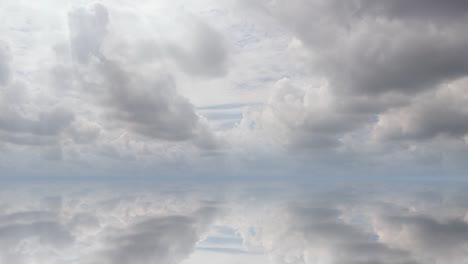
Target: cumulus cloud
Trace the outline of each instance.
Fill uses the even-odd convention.
[[[277,144],[283,145],[293,150],[304,150],[321,151],[340,148],[342,144],[341,141],[345,135],[359,129],[368,122],[371,116],[368,113],[360,111],[349,111],[352,103],[342,104],[337,97],[336,99],[332,94],[328,85],[324,84],[317,87],[298,87],[292,80],[284,78],[275,83],[274,87],[269,99],[263,106],[251,109],[244,117],[244,122],[252,122],[255,130],[264,133],[277,140]]]
[[[127,122],[133,125],[133,130],[137,132],[151,137],[172,140],[185,140],[194,137],[194,131],[199,123],[198,117],[195,113],[192,105],[184,98],[177,94],[174,80],[169,76],[158,76],[142,78],[127,73],[111,63],[106,61],[102,68],[106,77],[109,82],[109,103],[115,113],[111,113],[118,119]]]
[[[412,93],[422,90],[432,89],[438,83],[466,75],[468,70],[466,57],[457,55],[463,53],[468,44],[466,34],[460,34],[465,16],[457,16],[456,24],[431,18],[432,16],[424,15],[434,10],[434,3],[427,4],[421,1],[414,1],[409,4],[399,1],[357,1],[344,3],[337,1],[302,1],[298,0],[291,3],[281,2],[270,4],[265,7],[271,15],[295,32],[297,36],[310,50],[314,70],[322,71],[342,92],[365,93],[380,93],[397,92]],[[446,5],[446,10],[453,10],[456,4],[451,3]],[[462,4],[459,13],[466,14]],[[404,10],[408,12],[407,16],[397,10]],[[316,23],[310,23],[310,18],[315,18]]]
[[[375,128],[375,136],[390,140],[408,139],[418,140],[425,140],[440,136],[445,136],[461,138],[468,132],[467,120],[468,122],[467,97],[465,90],[466,84],[466,79],[462,79],[449,85],[445,85],[431,93],[418,97],[408,106],[392,110],[382,114]]]
[[[245,8],[267,17],[267,23],[274,21],[293,36],[288,50],[297,54],[309,69],[307,76],[320,80],[315,82],[302,76],[278,81],[270,93],[270,98],[260,110],[254,108],[245,115],[242,123],[261,131],[265,131],[279,143],[287,146],[294,151],[305,148],[329,156],[324,150],[335,150],[331,157],[342,167],[340,153],[348,155],[347,160],[352,163],[370,153],[397,153],[418,159],[416,153],[407,150],[414,148],[424,148],[422,141],[435,141],[445,136],[447,142],[459,140],[461,144],[467,132],[465,125],[466,114],[465,103],[466,91],[462,90],[464,79],[468,72],[467,56],[459,56],[466,53],[468,39],[462,28],[468,19],[466,5],[458,1],[441,4],[430,1],[354,1],[345,3],[340,1],[256,1],[243,4]],[[440,152],[449,152],[454,149],[447,144]],[[316,155],[309,155],[310,159],[316,160]],[[372,155],[363,158],[373,160]]]
[[[109,110],[109,117],[117,121],[124,128],[128,128],[132,131],[150,138],[175,141],[195,140],[197,143],[198,138],[206,136],[204,124],[195,112],[192,104],[185,98],[177,93],[175,79],[162,68],[152,70],[156,72],[139,72],[134,69],[135,65],[127,65],[123,62],[110,58],[102,51],[103,43],[106,39],[109,20],[107,8],[99,3],[87,8],[79,8],[72,11],[69,15],[71,37],[70,40],[72,49],[79,63],[90,64],[84,67],[89,67],[93,72],[89,76],[94,76],[94,80],[84,80],[84,85],[93,89],[97,93],[101,93],[96,102],[105,104]],[[95,63],[90,62],[91,57],[95,59]],[[214,142],[210,147],[215,146]]]

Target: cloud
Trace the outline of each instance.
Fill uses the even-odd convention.
[[[15,144],[26,145],[39,145],[46,144],[57,141],[61,133],[71,124],[74,119],[74,114],[66,109],[57,107],[49,111],[38,112],[36,117],[28,117],[20,115],[17,111],[6,109],[0,114],[0,132],[0,136],[4,141]]]
[[[52,261],[54,253],[65,249],[74,243],[74,239],[66,227],[57,221],[57,216],[46,211],[27,211],[3,215],[0,216],[0,244],[2,249],[0,251],[0,260],[3,262],[23,264],[30,263],[40,256],[46,256],[44,260]]]
[[[158,218],[152,218],[145,220],[130,227],[121,234],[109,238],[109,248],[102,253],[104,263],[114,263],[118,264],[123,263],[151,263],[156,261],[160,263],[178,263],[192,253],[196,243],[200,240],[200,236],[211,223],[216,212],[215,208],[202,208],[191,216],[170,216]]]
[[[85,119],[76,119],[70,126],[65,133],[68,133],[75,143],[79,144],[88,144],[96,141],[102,131],[101,127],[98,124],[90,122]]]
[[[120,127],[152,139],[175,141],[188,141],[193,140],[197,146],[211,148],[215,146],[213,137],[195,112],[192,104],[185,98],[178,94],[175,81],[170,73],[161,67],[151,72],[138,70],[139,65],[128,65],[125,61],[115,60],[106,56],[102,50],[103,42],[107,40],[108,12],[105,6],[96,4],[88,8],[79,8],[71,11],[69,15],[71,36],[70,41],[78,62],[88,64],[83,67],[85,71],[92,70],[88,73],[95,79],[87,80],[82,80],[84,86],[98,94],[96,102],[105,106],[108,110],[108,117]],[[208,34],[215,34],[208,29],[203,28],[204,32],[209,30]],[[89,58],[94,57],[96,61],[92,63]],[[197,142],[212,142],[201,144]]]
[[[463,55],[468,45],[468,36],[462,29],[468,18],[465,4],[455,0],[442,5],[433,1],[354,1],[350,2],[332,1],[258,1],[244,3],[243,7],[263,17],[256,20],[265,23],[276,23],[278,30],[292,35],[287,49],[309,68],[305,74],[291,73],[291,77],[277,81],[270,91],[270,96],[261,107],[250,107],[240,124],[256,138],[270,138],[271,143],[286,147],[288,155],[307,155],[307,164],[322,163],[323,159],[330,161],[329,167],[344,168],[349,163],[363,168],[371,163],[385,167],[384,163],[393,165],[406,159],[408,164],[399,168],[416,167],[424,154],[437,152],[448,160],[467,151],[463,141],[467,132],[465,125],[466,115],[465,103],[466,91],[461,88],[468,73],[468,60]],[[316,166],[305,166],[304,173],[319,168]],[[459,148],[454,148],[455,142],[459,142]],[[437,145],[438,150],[430,149]]]
[[[175,44],[169,44],[167,49],[169,53],[180,67],[186,72],[191,74],[205,76],[221,76],[225,74],[227,70],[228,51],[223,36],[213,28],[199,19],[192,17],[187,23],[187,35],[193,35],[192,40],[188,42],[191,45]]]
[[[0,83],[4,85],[0,91],[0,141],[16,145],[35,146],[50,145],[58,142],[63,132],[68,128],[75,118],[75,114],[68,108],[56,103],[50,104],[46,106],[35,105],[31,97],[30,89],[24,81],[13,78],[11,66],[9,64],[13,56],[8,49],[2,46],[0,50]]]
[[[83,7],[77,8],[68,14],[69,27],[71,28],[70,33],[72,56],[80,63],[89,63],[91,56],[101,56],[101,46],[105,36],[107,33],[107,26],[109,19],[107,8],[101,4],[97,3],[87,8]]]
[[[133,130],[137,132],[154,138],[158,138],[170,140],[186,140],[194,137],[194,131],[198,124],[198,116],[195,114],[193,106],[184,98],[177,94],[174,81],[168,76],[140,77],[125,72],[110,62],[105,62],[102,67],[109,86],[109,104],[113,109],[116,119],[121,120],[133,125]]]
[[[56,135],[59,133],[73,121],[74,115],[66,109],[56,108],[48,112],[42,112],[38,113],[37,119],[31,119],[17,115],[16,113],[11,113],[11,116],[2,116],[0,119],[0,129],[10,132],[17,133],[28,133],[42,136],[52,135]]]
[[[375,136],[387,140],[412,140],[419,141],[431,139],[438,136],[445,136],[461,138],[468,133],[468,126],[466,125],[468,120],[467,97],[465,92],[466,78],[441,87],[437,90],[433,92],[417,98],[408,106],[392,110],[382,114],[375,128]]]
[[[362,230],[358,227],[347,223],[341,220],[341,212],[327,208],[303,208],[291,208],[290,217],[288,221],[288,230],[284,231],[284,243],[276,242],[271,250],[275,257],[275,263],[290,263],[294,262],[305,263],[344,263],[348,264],[367,263],[417,263],[411,256],[409,251],[391,248],[385,244],[375,240],[372,234]]]
[[[266,209],[264,200],[248,205],[241,210],[247,219],[240,231],[245,243],[252,250],[262,247],[273,263],[323,263],[328,264],[341,263],[464,263],[467,254],[466,247],[466,205],[455,205],[465,197],[457,194],[464,187],[458,188],[451,184],[436,190],[432,183],[423,188],[420,182],[413,184],[405,182],[405,189],[386,182],[372,187],[355,184],[338,187],[335,183],[317,188],[295,189],[295,198],[285,199],[291,202],[286,204],[268,203]],[[279,198],[274,190],[271,197]],[[304,190],[304,194],[297,195],[300,189]],[[257,205],[263,208],[259,213]]]
[[[402,0],[378,1],[369,1],[367,0],[362,2],[361,6],[369,12],[374,12],[383,16],[400,18],[411,19],[426,19],[430,21],[444,20],[444,22],[456,21],[461,18],[466,18],[466,14],[468,13],[468,6],[466,2],[461,0],[453,0],[442,3],[439,1],[434,0],[428,1],[412,1],[410,2]]]
[[[407,247],[421,255],[425,261],[455,263],[458,261],[464,262],[468,241],[466,237],[468,230],[468,224],[458,219],[452,219],[448,221],[439,221],[428,216],[388,216],[376,222],[377,233],[382,236],[382,240],[391,245],[396,245],[399,247]],[[398,241],[394,241],[398,237]]]
[[[200,194],[182,187],[188,196],[185,198],[169,188],[165,191],[147,192],[133,191],[125,188],[120,191],[114,190],[107,192],[89,187],[70,188],[60,185],[68,191],[64,192],[53,188],[46,191],[41,187],[33,195],[26,186],[15,188],[13,192],[1,190],[0,195],[5,203],[0,203],[0,261],[4,262],[25,264],[37,262],[60,263],[67,261],[73,263],[152,263],[156,261],[163,263],[179,263],[193,253],[196,244],[200,241],[211,226],[221,215],[221,207],[205,206]],[[16,192],[23,194],[20,198],[14,198]]]
[[[316,150],[323,150],[336,148],[341,145],[340,139],[346,134],[358,129],[369,120],[369,115],[365,113],[348,111],[341,106],[332,95],[328,86],[324,85],[320,87],[297,87],[293,81],[285,78],[277,82],[267,103],[261,107],[253,108],[249,114],[252,118],[255,130],[263,131],[270,136],[278,138],[278,144],[284,144],[288,147],[297,150],[303,149]]]
[[[4,42],[0,41],[0,85],[4,86],[5,85],[10,81],[11,75],[10,63],[11,57],[10,51],[8,46]]]
[[[436,8],[434,2],[427,4],[421,1],[412,1],[410,5],[402,1],[371,1],[359,1],[342,3],[338,1],[304,1],[298,0],[290,3],[282,2],[266,5],[268,12],[293,31],[309,50],[312,70],[322,72],[341,93],[375,94],[396,92],[403,93],[413,93],[434,88],[439,83],[459,78],[468,74],[468,62],[465,56],[457,56],[463,53],[468,44],[468,36],[461,34],[464,16],[457,16],[456,24],[433,19],[428,15],[420,19],[419,14],[429,13]],[[447,17],[454,17],[448,12],[454,12],[457,4],[452,2],[445,7]],[[405,10],[412,15],[398,15],[401,10]],[[315,23],[310,23],[310,18],[315,18]],[[464,13],[463,8],[457,12]],[[390,15],[392,19],[385,19]]]

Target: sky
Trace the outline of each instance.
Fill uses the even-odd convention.
[[[0,264],[344,264],[468,264],[468,174],[468,0],[92,0],[0,0]]]
[[[463,1],[381,0],[369,1],[303,0],[281,1],[252,0],[148,1],[18,1],[2,0],[1,4],[0,53],[0,170],[3,177],[135,177],[251,177],[309,177],[339,175],[376,175],[463,176],[466,170],[468,136],[468,36],[466,29],[468,5]]]

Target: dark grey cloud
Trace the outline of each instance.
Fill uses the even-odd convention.
[[[454,24],[436,20],[435,21],[419,20],[417,14],[406,16],[392,16],[392,20],[384,19],[387,14],[395,12],[394,8],[409,2],[414,7],[401,7],[402,10],[436,10],[427,7],[424,1],[374,1],[370,4],[359,1],[343,3],[335,1],[293,1],[293,3],[279,4],[278,10],[274,10],[283,22],[292,28],[300,39],[310,48],[314,58],[312,62],[314,70],[323,71],[330,79],[340,92],[349,92],[361,94],[374,94],[394,92],[412,93],[430,89],[442,82],[465,76],[468,72],[468,61],[465,56],[468,44],[468,36],[463,33],[464,16],[458,18],[460,24]],[[310,23],[310,18],[316,18],[316,23]],[[457,8],[447,8],[453,11]],[[371,10],[380,10],[377,13]]]
[[[56,108],[50,111],[38,113],[38,117],[35,119],[24,117],[16,113],[12,113],[9,116],[8,113],[4,113],[5,116],[0,116],[0,129],[6,131],[16,133],[27,133],[42,136],[52,135],[56,135],[59,133],[72,122],[74,118],[74,114],[66,109],[62,108]]]
[[[374,222],[374,228],[384,242],[393,247],[407,249],[423,263],[454,263],[463,262],[466,257],[466,246],[468,245],[467,234],[468,226],[465,221],[457,217],[451,217],[447,219],[443,219],[443,215],[413,214],[401,211],[393,214],[384,213],[376,218]]]
[[[394,249],[383,243],[378,242],[373,234],[365,231],[358,227],[345,222],[341,219],[342,213],[338,210],[330,208],[311,208],[301,207],[292,210],[292,216],[290,224],[291,228],[289,234],[297,234],[305,239],[305,251],[310,251],[310,258],[305,261],[307,263],[315,259],[318,261],[327,261],[327,263],[365,264],[366,263],[396,263],[415,264],[420,262],[415,261],[411,255],[410,250]]]
[[[177,94],[174,80],[169,76],[158,76],[143,78],[137,75],[126,72],[114,63],[107,61],[101,65],[103,73],[106,78],[109,91],[108,105],[112,107],[112,115],[118,120],[124,121],[131,125],[134,131],[150,137],[171,140],[185,140],[193,138],[198,124],[198,116],[195,114],[193,105],[186,99]]]
[[[391,226],[392,230],[395,230],[395,236],[397,233],[396,229],[403,230],[400,232],[406,232],[406,233],[412,241],[416,247],[420,247],[420,249],[433,254],[441,256],[445,256],[456,255],[457,252],[463,251],[463,249],[468,243],[468,223],[458,219],[453,219],[446,221],[440,221],[427,216],[415,215],[417,216],[389,216],[384,219],[385,223]]]
[[[363,37],[356,47],[352,47],[348,58],[333,57],[333,63],[338,68],[333,68],[330,74],[335,80],[337,85],[345,89],[349,88],[359,93],[375,93],[396,92],[411,93],[432,89],[440,83],[462,77],[468,73],[468,61],[464,55],[468,42],[468,38],[463,36],[452,38],[446,36],[453,33],[432,35],[428,32],[428,35],[414,34],[416,32],[423,32],[427,29],[414,28],[412,32],[398,32],[409,25],[402,25],[402,29],[387,31],[385,38],[381,35],[374,36],[370,35]],[[400,34],[400,39],[386,39],[390,35],[394,36]],[[340,59],[344,59],[346,65],[340,64]],[[363,45],[376,46],[367,48]]]
[[[375,94],[396,92],[411,93],[432,89],[438,84],[468,75],[468,60],[466,55],[468,44],[468,36],[463,32],[467,19],[467,5],[462,1],[439,2],[435,1],[402,1],[398,0],[384,1],[324,1],[320,0],[310,1],[295,0],[264,5],[264,10],[294,32],[310,50],[313,72],[323,72],[341,93]],[[454,23],[438,19],[439,16],[458,22]]]
[[[438,91],[421,96],[416,99],[408,106],[392,110],[382,115],[375,129],[375,135],[380,138],[386,140],[404,140],[423,141],[432,139],[440,136],[459,139],[463,138],[468,132],[468,111],[465,91],[466,79],[447,87],[442,87]]]
[[[191,215],[187,216],[171,216],[147,219],[130,227],[126,230],[118,231],[119,235],[113,236],[109,238],[109,249],[102,251],[97,263],[125,264],[132,263],[144,264],[157,262],[163,264],[178,263],[187,257],[193,252],[195,245],[209,226],[217,213],[216,208],[203,208]]]
[[[468,18],[468,3],[463,0],[452,0],[446,1],[428,0],[430,1],[422,0],[414,0],[410,1],[400,0],[383,0],[379,1],[365,0],[360,3],[362,9],[366,12],[373,11],[380,15],[392,18],[421,19],[425,19],[429,21],[434,21],[443,20],[443,22],[457,21],[462,18]]]
[[[48,111],[39,112],[36,117],[27,117],[19,114],[16,110],[10,111],[6,108],[0,115],[0,139],[3,141],[19,145],[48,145],[58,141],[62,132],[73,122],[75,115],[67,109],[58,107]]]
[[[468,133],[468,113],[459,109],[455,109],[447,104],[435,105],[427,106],[426,108],[406,109],[408,112],[408,116],[400,116],[407,123],[402,126],[398,126],[398,123],[394,123],[395,127],[381,132],[384,139],[397,140],[407,139],[420,140],[424,140],[433,138],[440,135],[451,136],[459,138]]]

